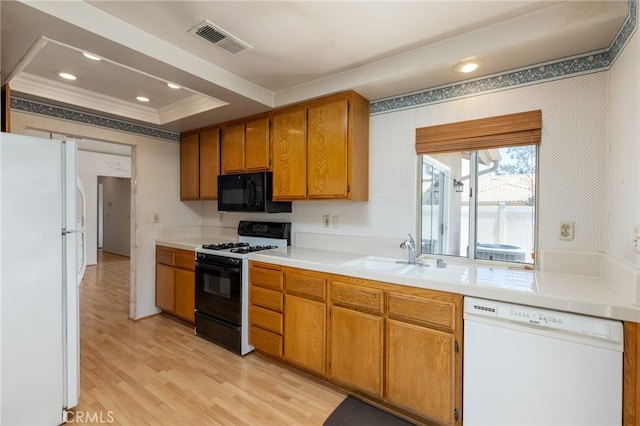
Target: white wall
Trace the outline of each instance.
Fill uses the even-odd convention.
[[[618,58],[609,73],[610,85],[609,109],[610,157],[610,170],[608,180],[608,253],[635,266],[640,268],[640,255],[632,251],[633,228],[640,225],[640,42],[636,31]]]
[[[293,213],[294,230],[327,234],[361,235],[402,239],[410,232],[415,235],[416,225],[417,157],[415,151],[415,129],[420,127],[538,109],[542,110],[542,141],[540,151],[539,211],[538,248],[552,248],[603,252],[606,248],[606,184],[608,151],[607,142],[607,111],[608,87],[607,71],[460,99],[406,110],[375,115],[370,118],[370,183],[369,202],[294,202]],[[562,241],[558,239],[559,221],[570,220],[575,222],[576,236],[574,241]],[[324,229],[321,224],[322,214],[339,215],[340,228]]]
[[[131,265],[132,263],[130,317],[136,319],[156,313],[155,301],[155,240],[159,227],[184,225],[185,226],[201,225],[201,204],[197,202],[179,203],[179,144],[83,124],[24,113],[17,111],[11,111],[12,132],[23,134],[28,127],[84,137],[91,139],[127,144],[133,147],[132,156],[132,230]],[[160,223],[153,223],[153,213],[160,213]]]

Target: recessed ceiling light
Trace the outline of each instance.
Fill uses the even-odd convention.
[[[65,79],[70,80],[75,80],[77,79],[75,75],[68,73],[62,72],[58,74],[60,75],[59,76]]]
[[[83,52],[83,55],[87,58],[96,61],[100,61],[101,59],[101,58],[97,56],[87,52]]]
[[[136,97],[137,100],[141,102],[148,102],[151,100],[148,98],[143,96],[140,96]]]
[[[458,64],[454,69],[456,72],[465,73],[469,73],[475,71],[480,65],[480,61],[466,61],[468,62],[463,62]]]
[[[180,89],[180,86],[174,83],[167,83],[167,86],[173,89]]]

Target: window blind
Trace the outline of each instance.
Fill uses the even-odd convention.
[[[418,155],[427,154],[498,148],[508,146],[515,146],[540,144],[541,138],[541,110],[532,111],[445,124],[425,127],[416,129],[416,151]]]

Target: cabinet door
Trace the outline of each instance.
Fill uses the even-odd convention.
[[[220,173],[220,130],[217,128],[209,130],[200,133],[200,199],[217,199],[218,195],[217,188],[217,179]]]
[[[225,174],[243,172],[245,168],[245,127],[244,123],[234,125],[222,128],[221,153],[221,163],[222,173]]]
[[[165,311],[173,313],[175,308],[175,300],[174,296],[175,292],[175,285],[174,268],[160,264],[156,264],[156,306]]]
[[[386,398],[392,403],[443,424],[454,424],[455,394],[455,340],[454,335],[420,326],[389,319],[387,323],[387,353]]]
[[[348,102],[346,98],[309,108],[307,122],[308,130],[307,145],[308,153],[307,172],[308,198],[348,198],[348,172],[347,168],[348,152],[347,140],[348,120]]]
[[[180,200],[195,200],[199,199],[199,147],[199,134],[190,134],[181,138],[180,145]]]
[[[263,118],[247,122],[245,130],[245,168],[246,172],[253,171],[269,170],[270,166],[269,119],[268,117]]]
[[[306,198],[307,182],[306,169],[307,165],[306,142],[306,110],[297,110],[291,112],[278,114],[273,117],[272,132],[273,142],[273,200],[297,200]]]
[[[348,386],[362,390],[378,397],[382,397],[383,369],[383,341],[384,321],[382,317],[339,307],[332,305],[330,320],[330,340],[331,344],[330,367],[331,378]]]
[[[285,295],[284,330],[284,356],[287,360],[311,371],[325,375],[326,310],[326,304],[291,295]]]
[[[195,272],[179,269],[175,269],[175,314],[188,321],[193,323],[195,320]]]

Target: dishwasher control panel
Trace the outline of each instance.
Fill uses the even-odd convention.
[[[622,324],[618,321],[604,319],[576,314],[502,302],[465,297],[465,317],[469,314],[484,317],[489,317],[504,321],[527,324],[533,326],[586,336],[616,342],[622,342],[623,336]]]

